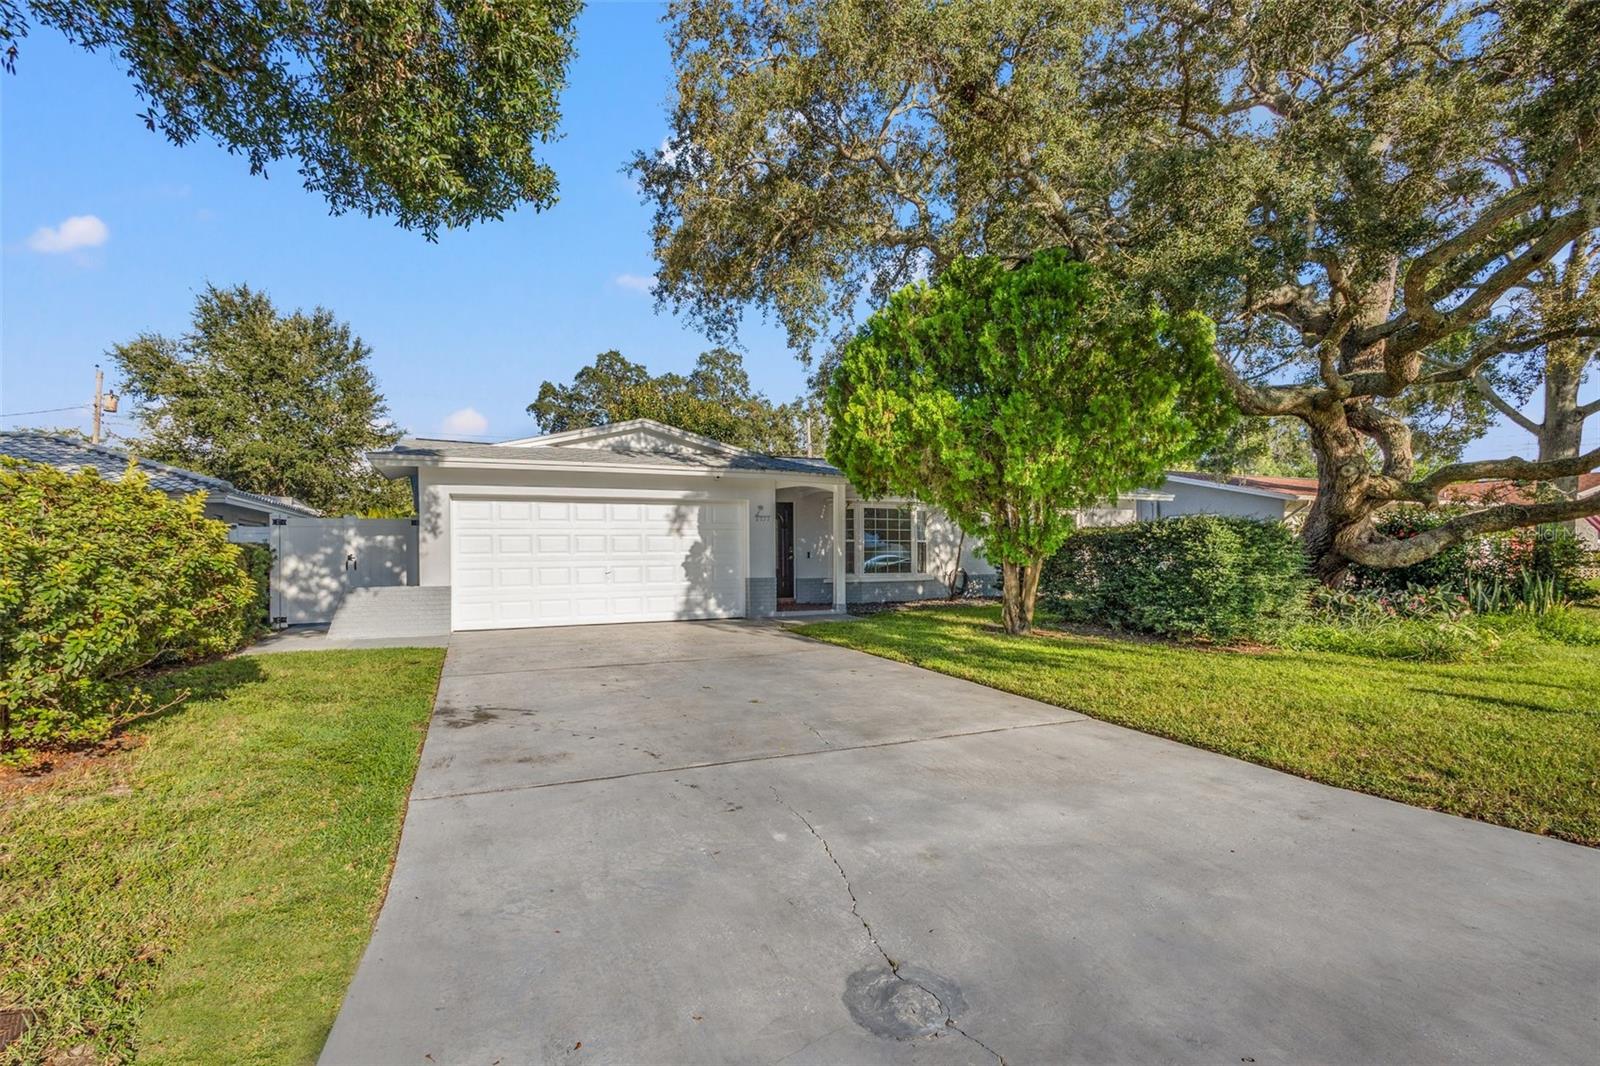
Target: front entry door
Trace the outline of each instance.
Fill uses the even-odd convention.
[[[792,598],[794,594],[793,515],[793,502],[779,501],[776,505],[777,565],[777,597],[782,598]]]

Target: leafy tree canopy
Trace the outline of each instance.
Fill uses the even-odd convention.
[[[592,364],[579,370],[570,385],[543,381],[536,400],[527,407],[542,431],[552,433],[646,417],[740,447],[772,454],[797,454],[803,446],[803,415],[798,405],[776,405],[751,387],[740,353],[722,347],[702,353],[688,376],[672,373],[652,376],[643,365],[629,361],[614,349],[597,355]]]
[[[1213,325],[1198,311],[1171,315],[1141,301],[1124,299],[1107,277],[1063,251],[1049,251],[1011,269],[992,257],[959,261],[931,284],[916,283],[894,294],[845,348],[827,393],[828,456],[865,494],[914,496],[942,508],[965,530],[982,538],[985,556],[1003,566],[1005,625],[1013,633],[1030,627],[1040,566],[1072,530],[1072,512],[1160,480],[1167,466],[1192,458],[1215,440],[1231,417],[1224,382],[1212,361]]]
[[[438,229],[498,218],[525,202],[540,210],[556,200],[557,177],[535,156],[534,145],[551,140],[560,120],[558,101],[570,59],[579,0],[304,0],[191,0],[181,3],[128,0],[0,0],[0,44],[13,71],[29,17],[89,51],[111,50],[121,58],[145,107],[143,122],[180,146],[204,135],[248,159],[252,174],[293,158],[307,189],[324,195],[334,214],[352,210],[393,216],[400,225],[435,235]]]
[[[1305,546],[1329,580],[1352,561],[1395,567],[1477,532],[1568,518],[1600,508],[1600,497],[1533,508],[1489,507],[1400,544],[1374,529],[1373,516],[1396,500],[1432,504],[1447,485],[1483,477],[1560,479],[1596,467],[1600,452],[1421,467],[1411,414],[1458,403],[1477,373],[1600,329],[1579,287],[1552,284],[1538,300],[1527,289],[1596,225],[1600,174],[1600,5],[1579,0],[1397,0],[1306,0],[948,3],[941,0],[677,0],[669,21],[678,82],[666,147],[637,155],[633,168],[655,209],[658,298],[728,332],[749,303],[774,311],[799,349],[815,349],[847,331],[863,298],[876,307],[906,282],[975,254],[1014,259],[1061,246],[1179,309],[1198,308],[1217,322],[1219,362],[1244,413],[1299,420],[1321,459],[1319,499],[1304,528]]]
[[[223,478],[245,491],[294,497],[328,513],[412,513],[408,486],[382,478],[365,462],[364,451],[390,446],[399,436],[368,365],[370,349],[327,309],[280,315],[266,294],[243,285],[223,290],[210,285],[197,299],[190,332],[176,339],[150,333],[112,349],[128,394],[136,401],[143,436],[132,445],[140,455]]]

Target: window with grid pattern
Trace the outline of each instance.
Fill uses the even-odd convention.
[[[862,537],[863,573],[878,574],[913,573],[913,516],[910,508],[896,507],[862,507]]]

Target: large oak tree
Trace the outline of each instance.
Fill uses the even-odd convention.
[[[226,289],[210,286],[197,298],[190,331],[177,338],[148,333],[112,349],[127,392],[136,401],[142,435],[131,444],[138,455],[224,478],[245,491],[296,498],[328,513],[410,514],[413,508],[407,483],[385,480],[365,460],[364,452],[385,447],[400,438],[368,363],[370,349],[327,309],[281,315],[266,294],[243,285]]]
[[[178,145],[206,136],[247,160],[253,174],[290,159],[309,190],[324,195],[332,210],[382,214],[433,237],[439,229],[498,218],[523,203],[541,209],[555,203],[555,173],[535,155],[535,146],[554,137],[580,0],[73,0],[0,0],[0,43],[6,68],[17,71],[19,43],[33,21],[61,32],[76,46],[116,54],[145,105],[142,121]]]
[[[1600,511],[1600,497],[1484,507],[1402,542],[1374,530],[1375,513],[1394,502],[1434,503],[1451,484],[1483,478],[1558,480],[1595,468],[1600,451],[1419,466],[1413,415],[1461,406],[1512,361],[1595,335],[1595,317],[1556,284],[1535,314],[1523,297],[1595,227],[1600,180],[1600,4],[1522,0],[1231,0],[964,3],[861,0],[679,0],[669,19],[678,82],[667,145],[636,157],[634,169],[654,204],[659,298],[725,331],[749,303],[776,313],[800,349],[822,349],[906,282],[975,254],[1017,258],[1058,246],[1160,296],[1173,309],[1200,308],[1219,323],[1218,359],[1245,414],[1298,420],[1316,452],[1320,495],[1304,526],[1305,545],[1327,580],[1355,561],[1381,568],[1409,564],[1473,534]]]

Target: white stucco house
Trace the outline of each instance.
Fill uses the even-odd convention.
[[[946,596],[948,578],[959,566],[975,590],[994,591],[997,573],[970,537],[957,558],[960,530],[942,512],[912,499],[864,499],[838,470],[818,458],[762,455],[645,419],[492,444],[411,438],[368,457],[385,475],[413,481],[418,515],[418,577],[422,586],[449,586],[451,629],[485,629],[632,621],[772,616],[782,609],[842,609],[851,603],[903,601]],[[1133,513],[1135,497],[1106,510]]]

